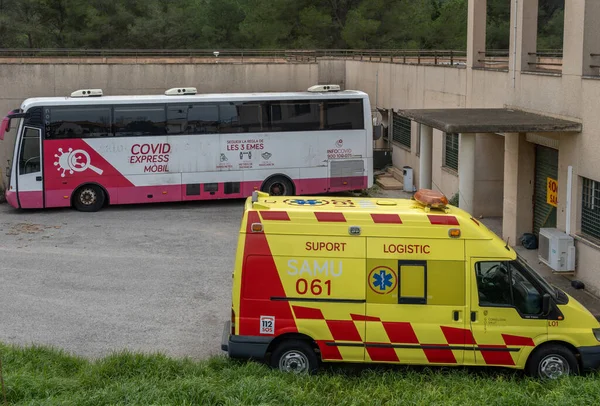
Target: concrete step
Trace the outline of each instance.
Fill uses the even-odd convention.
[[[403,178],[404,178],[403,174],[403,170],[395,167],[389,167],[388,169],[388,173],[396,179],[401,182],[403,182]]]
[[[381,176],[383,177],[378,177],[376,180],[376,184],[380,187],[385,190],[402,190],[403,188],[403,184],[395,178],[394,177],[386,176]]]

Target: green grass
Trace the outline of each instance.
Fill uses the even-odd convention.
[[[274,371],[259,363],[230,361],[223,356],[200,362],[183,359],[173,359],[160,355],[146,355],[122,353],[91,361],[71,356],[59,351],[41,347],[24,348],[0,345],[8,400],[10,405],[273,405],[530,405],[598,405],[600,401],[600,375],[595,374],[547,382],[530,379],[517,372],[491,369],[441,369],[390,367],[363,368],[353,367],[331,367],[316,376],[295,376]]]

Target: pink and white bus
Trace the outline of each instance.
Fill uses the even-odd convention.
[[[151,202],[165,202],[247,197],[256,189],[275,195],[310,195],[368,188],[372,186],[373,170],[373,131],[369,98],[365,93],[357,91],[340,91],[338,86],[312,86],[307,92],[198,95],[195,88],[179,88],[167,90],[164,95],[132,96],[103,96],[100,89],[79,90],[66,97],[31,98],[5,117],[0,128],[0,140],[8,130],[17,132],[9,184],[6,193],[7,200],[15,208],[73,207],[83,211],[96,211],[107,204],[125,204]]]

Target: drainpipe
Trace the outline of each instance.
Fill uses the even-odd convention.
[[[516,86],[516,78],[517,44],[517,35],[518,29],[517,31],[518,23],[518,1],[520,0],[515,0],[514,17],[514,27],[513,60],[513,79],[512,77],[513,84],[513,88],[517,87]]]
[[[565,229],[567,235],[571,235],[571,215],[572,193],[572,187],[573,167],[568,165],[568,170],[566,198],[566,231]]]

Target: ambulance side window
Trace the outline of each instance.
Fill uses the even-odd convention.
[[[480,306],[503,307],[515,307],[522,315],[537,315],[541,313],[542,307],[542,295],[538,288],[527,278],[523,272],[516,267],[514,263],[497,261],[495,262],[480,262],[476,264],[476,275],[479,297],[479,302]]]

